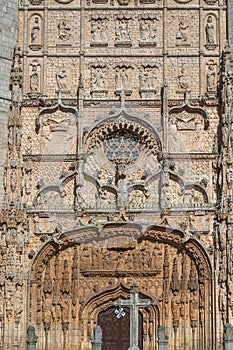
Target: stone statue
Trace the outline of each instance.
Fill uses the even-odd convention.
[[[176,35],[176,44],[179,45],[183,45],[187,44],[188,35],[187,34],[187,29],[189,26],[187,25],[182,21],[179,22],[179,27],[178,31]]]
[[[64,20],[62,20],[58,25],[58,27],[59,39],[63,41],[68,41],[70,39],[71,35],[71,29],[67,22]]]
[[[213,45],[215,43],[215,39],[214,28],[213,20],[212,16],[208,16],[207,21],[206,28],[205,26],[206,36],[206,44],[209,45]]]
[[[38,92],[39,88],[39,77],[37,71],[33,71],[30,77],[30,91],[33,92]]]
[[[188,77],[185,72],[185,68],[183,67],[181,67],[181,69],[178,75],[178,87],[183,90],[189,89],[188,88],[189,86]]]
[[[107,43],[108,40],[107,39],[106,24],[104,20],[97,19],[99,20],[93,20],[91,24],[92,43],[93,44]]]
[[[230,324],[228,323],[224,325],[225,341],[229,341],[232,342],[233,340],[233,326]]]
[[[129,73],[129,69],[125,68],[127,67],[121,67],[123,68],[118,68],[116,71],[116,89],[117,91],[121,91],[122,90],[127,91],[131,90],[131,81]]]
[[[116,28],[115,32],[116,36],[116,42],[122,42],[122,43],[131,41],[131,32],[128,26],[128,21],[126,19],[122,19],[116,23]]]
[[[64,90],[68,90],[67,83],[67,73],[65,67],[64,67],[56,74],[57,84],[59,89]]]
[[[106,90],[106,84],[104,72],[102,68],[100,67],[95,68],[97,69],[93,69],[92,76],[92,90],[95,91],[99,91]]]
[[[215,84],[216,82],[216,74],[214,64],[215,63],[211,62],[209,64],[207,75],[207,90],[208,92],[212,92],[216,90]]]
[[[38,338],[35,333],[35,327],[30,325],[29,327],[28,325],[27,332],[27,350],[36,350],[36,344],[38,340]]]
[[[141,83],[141,87],[139,87],[143,90],[154,90],[155,88],[155,81],[156,77],[154,73],[152,68],[150,67],[145,67],[141,73],[140,76]]]
[[[31,43],[37,45],[35,44],[39,44],[40,39],[39,37],[40,29],[39,22],[39,18],[37,17],[35,17],[35,20],[33,26],[32,24],[31,37]]]

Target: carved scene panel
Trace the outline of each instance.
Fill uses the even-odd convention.
[[[75,245],[59,252],[53,249],[48,250],[35,262],[31,293],[31,308],[30,312],[33,324],[37,327],[38,333],[52,340],[56,331],[62,340],[61,344],[56,344],[59,350],[63,348],[65,341],[71,345],[75,341],[71,333],[66,333],[75,323],[78,327],[77,335],[86,331],[89,338],[97,321],[98,309],[103,311],[104,296],[110,295],[114,301],[114,290],[121,288],[129,289],[132,284],[136,283],[139,287],[141,292],[157,302],[162,317],[160,322],[172,325],[168,330],[171,344],[171,349],[175,349],[178,343],[181,349],[185,348],[183,337],[176,337],[176,330],[181,328],[188,340],[197,344],[202,336],[198,329],[204,325],[204,319],[208,320],[211,300],[210,299],[209,270],[200,252],[191,242],[183,249],[175,243],[164,242],[160,240],[153,240],[152,235],[149,240],[145,239],[133,242],[126,246],[108,247],[98,241],[93,245]],[[98,302],[91,311],[87,306],[97,297]],[[166,237],[167,234],[158,233],[158,237]],[[42,343],[38,343],[38,349],[42,350]],[[78,341],[81,345],[82,337]]]

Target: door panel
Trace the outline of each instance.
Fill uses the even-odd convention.
[[[98,325],[100,325],[102,329],[103,339],[102,350],[128,350],[130,343],[130,316],[129,309],[125,307],[125,316],[119,319],[115,316],[114,312],[116,308],[112,307],[103,311],[99,314],[98,321]],[[141,313],[139,313],[139,346],[140,350],[143,350],[142,344],[143,342],[143,335],[142,326],[143,322]]]

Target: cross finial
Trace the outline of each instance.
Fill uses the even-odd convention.
[[[125,106],[125,91],[123,90],[122,89],[120,93],[121,104],[121,108],[122,110]]]

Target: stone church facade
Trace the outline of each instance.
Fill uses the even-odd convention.
[[[91,337],[96,326],[101,324],[103,335],[103,350],[128,349],[128,323],[119,331],[121,321],[113,316],[113,302],[119,298],[128,299],[131,286],[138,285],[141,299],[150,299],[156,302],[151,306],[140,310],[139,334],[141,350],[160,350],[159,343],[164,340],[169,350],[233,349],[233,247],[232,88],[233,77],[231,63],[232,31],[232,4],[221,0],[20,0],[17,15],[16,8],[3,12],[2,23],[11,23],[7,16],[14,11],[13,21],[18,21],[18,39],[9,44],[8,53],[13,59],[9,76],[1,86],[5,87],[0,111],[1,119],[11,102],[8,117],[8,142],[1,141],[1,149],[7,153],[2,168],[2,208],[0,218],[0,350],[78,350],[92,350]],[[165,326],[164,339],[158,333]]]

